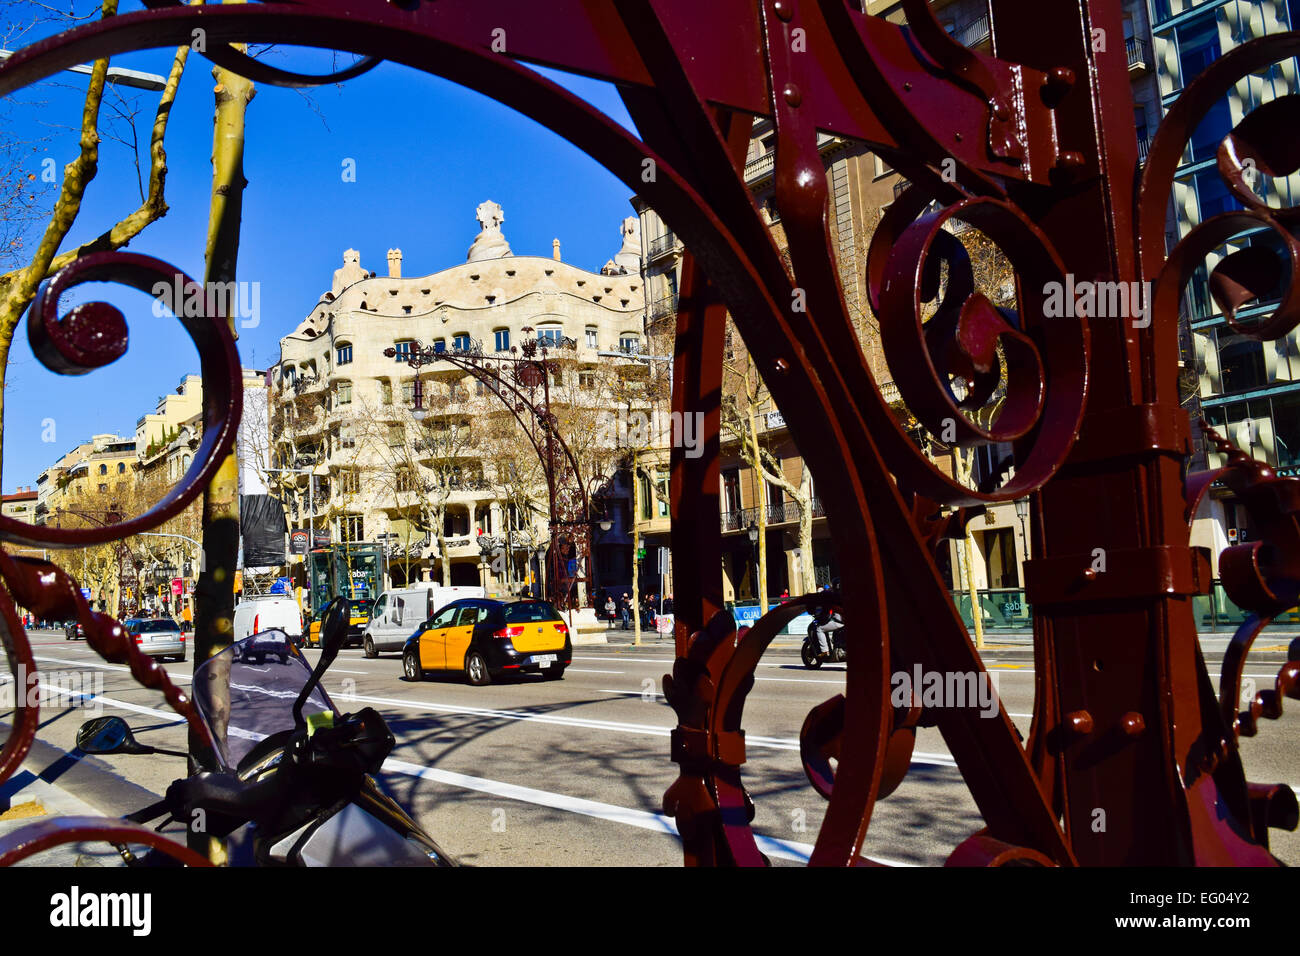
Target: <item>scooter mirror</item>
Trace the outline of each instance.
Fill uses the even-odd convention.
[[[107,716],[93,719],[83,724],[77,735],[77,747],[87,754],[109,754],[132,750],[137,746],[129,727],[122,718],[115,716]]]
[[[335,598],[327,605],[322,615],[320,634],[322,653],[309,679],[302,689],[294,704],[292,712],[295,726],[300,728],[306,725],[301,713],[305,702],[318,685],[324,672],[336,658],[346,638],[350,615],[348,602],[342,598]]]
[[[320,632],[320,642],[323,653],[336,654],[342,647],[347,635],[347,630],[350,618],[348,602],[342,598],[335,598],[326,607],[322,616]]]

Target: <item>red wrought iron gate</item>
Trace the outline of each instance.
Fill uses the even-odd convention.
[[[146,0],[149,10],[87,25],[22,50],[0,68],[0,95],[94,56],[188,42],[194,29],[206,30],[208,58],[261,83],[306,84],[356,76],[374,60],[332,77],[299,77],[249,59],[224,43],[287,42],[353,51],[448,77],[528,114],[589,153],[646,200],[687,244],[674,365],[674,411],[703,415],[704,455],[672,451],[677,661],[664,689],[679,718],[670,753],[681,771],[664,804],[678,820],[689,864],[762,864],[741,769],[745,758],[743,707],[759,654],[807,600],[782,605],[740,635],[723,609],[718,501],[719,402],[724,321],[729,311],[816,476],[842,567],[842,609],[852,623],[846,693],[812,710],[801,733],[802,758],[813,785],[830,800],[812,862],[857,863],[874,808],[906,775],[918,726],[939,728],[987,824],[952,850],[951,862],[967,864],[1269,864],[1267,828],[1296,823],[1293,791],[1248,783],[1236,739],[1297,694],[1298,655],[1240,716],[1236,708],[1244,657],[1259,630],[1295,602],[1300,580],[1297,485],[1238,452],[1215,474],[1187,477],[1191,430],[1177,392],[1182,287],[1206,254],[1243,229],[1273,229],[1297,269],[1293,210],[1265,208],[1241,180],[1246,160],[1281,176],[1295,169],[1293,97],[1258,108],[1219,149],[1219,171],[1245,209],[1207,220],[1167,254],[1164,227],[1175,167],[1200,116],[1243,75],[1300,52],[1300,34],[1277,34],[1239,48],[1212,65],[1175,104],[1140,167],[1124,45],[1094,39],[1123,36],[1120,0],[990,0],[994,56],[970,51],[945,34],[923,0],[903,0],[906,28],[866,15],[849,0],[553,0],[545,4],[515,0],[330,0],[202,6]],[[1034,559],[1027,564],[1027,598],[1034,608],[1035,698],[1032,734],[1022,743],[1008,717],[891,702],[893,672],[986,673],[936,568],[935,549],[986,504],[1031,496]],[[1015,474],[993,490],[973,492],[936,469],[897,425],[864,357],[842,296],[831,240],[818,130],[865,142],[911,182],[872,238],[866,276],[886,355],[907,406],[930,432],[954,431],[959,446],[1011,443]],[[1234,635],[1216,693],[1199,648],[1190,602],[1210,587],[1207,554],[1189,546],[1189,520],[1213,479],[1231,486],[1264,529],[1263,541],[1231,548],[1220,559],[1229,596],[1255,615]],[[30,318],[42,360],[58,371],[87,370],[115,357],[56,314],[59,289],[105,277],[146,290],[151,275],[176,270],[144,257],[109,254],[81,261],[56,276]],[[238,365],[221,316],[192,320],[203,360],[208,422],[201,456],[164,508],[118,534],[147,527],[194,499],[229,448],[238,408]],[[115,624],[91,613],[63,572],[0,554],[0,577],[19,604],[77,615],[100,650],[126,655],[138,676],[186,707],[158,670],[114,644]],[[752,115],[774,118],[776,195],[789,245],[789,272],[744,184],[743,168]],[[1149,311],[1122,317],[1048,315],[1045,288],[1077,281],[1150,284]],[[1018,311],[999,311],[976,288],[949,219],[973,225],[996,242],[1018,270]],[[539,63],[616,82],[642,139],[522,64]],[[2,519],[5,540],[58,547],[89,539]],[[1271,319],[1244,332],[1275,339],[1300,323],[1295,282]],[[12,772],[34,733],[35,714],[24,713],[0,760],[0,779]],[[1250,264],[1221,265],[1219,289],[1231,298],[1252,288]],[[6,644],[12,662],[31,659],[6,594]],[[988,427],[971,417],[1002,382],[1001,411]],[[951,378],[970,383],[959,400]]]

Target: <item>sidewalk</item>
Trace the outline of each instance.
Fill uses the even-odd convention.
[[[983,657],[1033,658],[1033,633],[1028,630],[1001,631],[987,630],[984,635]],[[1250,651],[1249,660],[1281,663],[1286,661],[1291,642],[1300,638],[1300,631],[1293,628],[1267,628],[1257,637]],[[1220,630],[1216,632],[1202,631],[1198,635],[1203,654],[1208,657],[1221,658],[1232,638],[1232,631]],[[608,646],[632,646],[634,631],[615,626],[605,631]],[[673,637],[642,628],[639,646],[672,645]],[[802,634],[780,634],[769,647],[780,649],[798,649],[802,642]],[[972,630],[970,636],[973,643],[976,637]]]
[[[134,809],[156,801],[159,796],[118,776],[94,757],[76,757],[38,739],[15,774],[0,786],[0,837],[40,820],[69,815],[98,817],[113,816],[127,808]],[[37,854],[21,862],[17,866],[92,866],[117,867],[125,865],[114,847],[102,842],[88,842],[57,847]],[[8,735],[10,726],[0,722],[0,739]]]

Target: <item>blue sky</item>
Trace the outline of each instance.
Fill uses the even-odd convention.
[[[358,248],[364,268],[386,275],[388,248],[403,250],[403,275],[424,275],[460,264],[478,229],[473,209],[489,197],[505,210],[504,232],[515,254],[550,255],[552,238],[560,238],[564,260],[597,271],[619,248],[618,223],[632,212],[629,189],[555,133],[479,94],[404,67],[386,64],[346,84],[310,90],[311,103],[296,91],[260,85],[248,112],[245,202],[238,278],[260,283],[261,325],[240,331],[239,349],[245,366],[262,368],[279,358],[278,340],[297,325],[329,284],[346,248]],[[52,375],[35,360],[27,344],[25,318],[11,351],[5,406],[3,489],[33,484],[39,471],[93,433],[134,434],[135,422],[198,366],[193,347],[172,317],[155,318],[149,298],[121,287],[97,285],[79,298],[104,298],[125,312],[132,339],[127,355],[105,369],[78,378]],[[148,227],[128,248],[172,263],[192,276],[201,277],[211,181],[213,86],[210,62],[192,53],[167,132],[169,215]],[[29,162],[38,177],[47,154],[61,170],[77,153],[76,131],[87,77],[66,73],[18,93],[11,117],[20,135],[53,137]],[[137,207],[139,200],[131,152],[108,141],[101,146],[100,168],[64,249],[95,236]],[[633,128],[613,86],[574,77],[548,74],[629,128]],[[170,64],[170,49],[117,57],[113,65],[165,74]],[[319,55],[275,58],[275,64],[323,73],[327,62]],[[146,142],[157,94],[139,91],[139,132]],[[356,160],[356,182],[343,181],[343,160]],[[48,438],[47,419],[54,421],[54,441]]]

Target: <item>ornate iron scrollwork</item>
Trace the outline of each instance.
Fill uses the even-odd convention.
[[[1233,597],[1256,612],[1225,659],[1222,713],[1197,650],[1189,599],[1203,588],[1203,558],[1188,546],[1187,522],[1209,477],[1185,491],[1182,470],[1190,445],[1177,398],[1178,298],[1203,255],[1243,228],[1269,227],[1290,255],[1292,283],[1273,319],[1246,328],[1234,312],[1272,276],[1258,253],[1229,255],[1211,280],[1233,327],[1264,338],[1283,334],[1300,321],[1293,210],[1267,209],[1246,186],[1245,165],[1279,175],[1296,165],[1279,135],[1300,113],[1292,96],[1255,111],[1220,148],[1219,168],[1246,209],[1206,221],[1165,257],[1164,218],[1175,167],[1200,116],[1243,75],[1299,51],[1296,34],[1257,39],[1213,63],[1168,113],[1139,182],[1124,55],[1093,50],[1089,31],[1095,22],[1120,30],[1119,0],[1062,0],[1032,22],[995,9],[991,25],[998,57],[967,50],[944,35],[922,0],[905,0],[908,29],[863,14],[848,0],[620,0],[611,4],[348,0],[197,6],[153,0],[147,10],[88,24],[20,51],[0,68],[0,95],[90,57],[188,41],[202,27],[214,61],[270,84],[330,82],[367,70],[377,56],[456,80],[532,117],[589,153],[657,210],[688,249],[678,305],[673,411],[702,417],[703,457],[671,452],[677,660],[664,690],[679,719],[671,747],[681,775],[665,797],[691,863],[763,864],[743,783],[743,705],[759,657],[780,627],[821,595],[794,600],[742,631],[722,608],[718,482],[720,365],[727,308],[814,472],[844,570],[838,602],[850,624],[847,693],[813,708],[801,732],[801,756],[812,786],[829,800],[812,862],[859,865],[874,806],[905,777],[917,726],[939,728],[987,824],[952,850],[950,864],[1269,863],[1265,827],[1289,819],[1277,790],[1246,785],[1234,738],[1297,692],[1294,653],[1272,692],[1235,715],[1241,665],[1254,633],[1297,596],[1296,483],[1234,457],[1222,477],[1263,510],[1270,545],[1224,556]],[[1024,745],[1004,709],[991,718],[890,703],[890,672],[912,667],[986,675],[938,571],[933,551],[985,505],[1031,495],[1036,555],[1027,572],[1036,618],[1034,728]],[[914,184],[896,200],[872,240],[865,278],[901,395],[924,426],[965,446],[1010,442],[1016,471],[999,486],[969,490],[934,468],[894,419],[849,321],[830,240],[819,130],[870,143]],[[90,306],[56,323],[44,318],[59,289],[96,274],[140,287],[162,264],[120,256],[85,260],[55,279],[30,331],[42,359],[72,373],[108,362],[126,345],[120,315]],[[238,364],[223,324],[208,316],[190,332],[204,336],[205,440],[178,491],[115,535],[150,526],[185,507],[229,447],[238,410]],[[1037,291],[1072,274],[1153,285],[1148,324],[1047,316]],[[0,556],[0,578],[26,606],[74,609],[103,653],[124,655],[147,681],[160,678],[114,642],[113,625],[90,613],[61,572]],[[775,188],[789,246],[788,268],[743,181],[751,115],[776,120]],[[975,288],[954,219],[984,231],[1017,266],[1021,280],[1019,310],[999,309]],[[365,59],[332,77],[301,77],[247,59],[226,44],[286,40],[355,52]],[[615,81],[643,140],[514,58]],[[1124,804],[1110,835],[1090,833],[1075,790]],[[113,535],[81,530],[52,538],[2,520],[5,540],[73,546]],[[1098,733],[1132,750],[1129,762],[1082,759],[1079,745]],[[8,774],[34,734],[35,716],[22,710],[0,765]],[[31,662],[7,594],[0,592],[11,662]],[[478,353],[460,357],[486,387],[509,387]],[[1115,573],[1100,577],[1084,558],[1094,542],[1111,551]],[[736,36],[726,56],[699,54],[699,37]],[[519,45],[506,54],[491,49],[491,28],[504,23]],[[1005,382],[1005,400],[989,425],[972,417]],[[1104,498],[1105,518],[1090,522],[1077,511],[1086,497]]]

